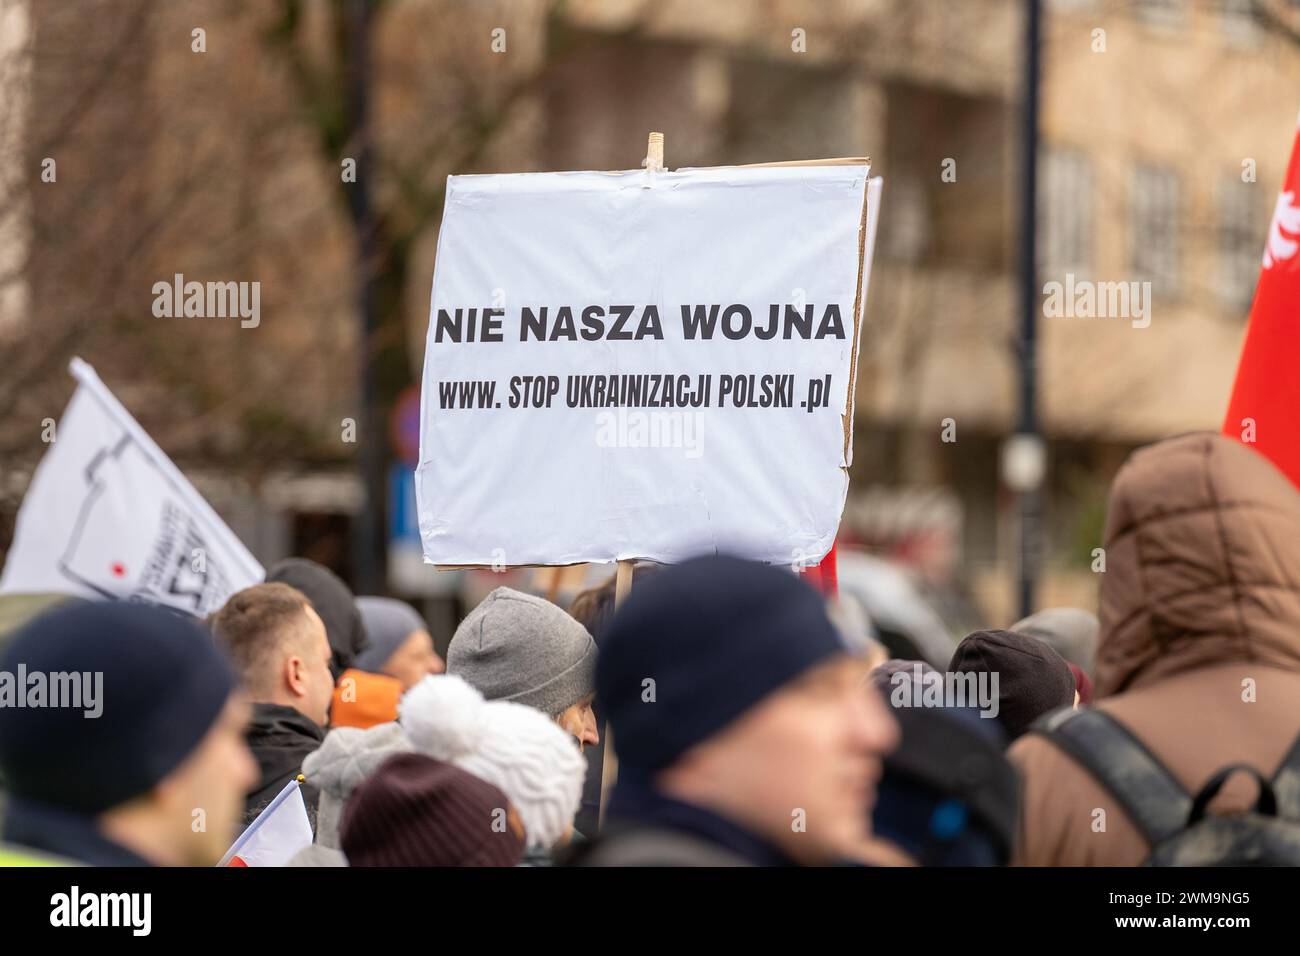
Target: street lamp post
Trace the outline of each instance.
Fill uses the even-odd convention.
[[[1022,109],[1021,170],[1023,188],[1020,211],[1020,325],[1017,345],[1019,414],[1016,429],[1003,451],[1004,479],[1017,494],[1019,518],[1019,559],[1017,598],[1020,616],[1026,616],[1034,611],[1041,555],[1041,531],[1042,483],[1045,467],[1045,446],[1039,431],[1037,408],[1037,321],[1040,302],[1036,266],[1038,116],[1040,100],[1040,78],[1041,0],[1025,0],[1024,92]]]

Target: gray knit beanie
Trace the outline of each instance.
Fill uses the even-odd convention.
[[[504,586],[491,592],[460,624],[448,648],[447,673],[458,675],[490,700],[505,700],[527,705],[553,717],[593,693],[597,646],[586,629],[563,610],[543,599]]]
[[[1011,626],[1008,630],[1033,637],[1046,642],[1067,661],[1076,665],[1089,675],[1093,673],[1100,629],[1099,619],[1090,612],[1079,608],[1059,607],[1041,610]]]
[[[428,629],[427,625],[417,612],[406,602],[390,598],[365,596],[356,598],[355,603],[360,613],[370,644],[356,656],[353,667],[372,673],[382,673],[384,666],[414,632]]]

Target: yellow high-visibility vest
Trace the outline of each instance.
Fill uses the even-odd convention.
[[[22,847],[0,844],[0,867],[51,867],[72,865],[72,861],[65,860],[55,856],[45,854]]]

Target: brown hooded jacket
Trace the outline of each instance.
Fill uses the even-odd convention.
[[[1106,569],[1100,584],[1101,632],[1095,671],[1096,705],[1123,723],[1145,744],[1192,795],[1224,765],[1245,761],[1271,777],[1300,731],[1300,491],[1260,454],[1219,434],[1197,433],[1164,441],[1135,452],[1116,477],[1111,491],[1105,538]],[[1023,776],[1022,815],[1016,862],[1025,865],[1139,865],[1150,849],[1116,800],[1056,746],[1035,733],[1015,743],[1009,755]],[[1237,812],[1253,804],[1257,787],[1245,774],[1234,775],[1210,806],[1211,812]]]

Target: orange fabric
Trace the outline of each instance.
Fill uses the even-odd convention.
[[[397,717],[397,706],[402,693],[401,683],[395,678],[349,668],[341,676],[335,688],[331,710],[331,727],[353,727],[364,729],[383,723],[395,721]]]

